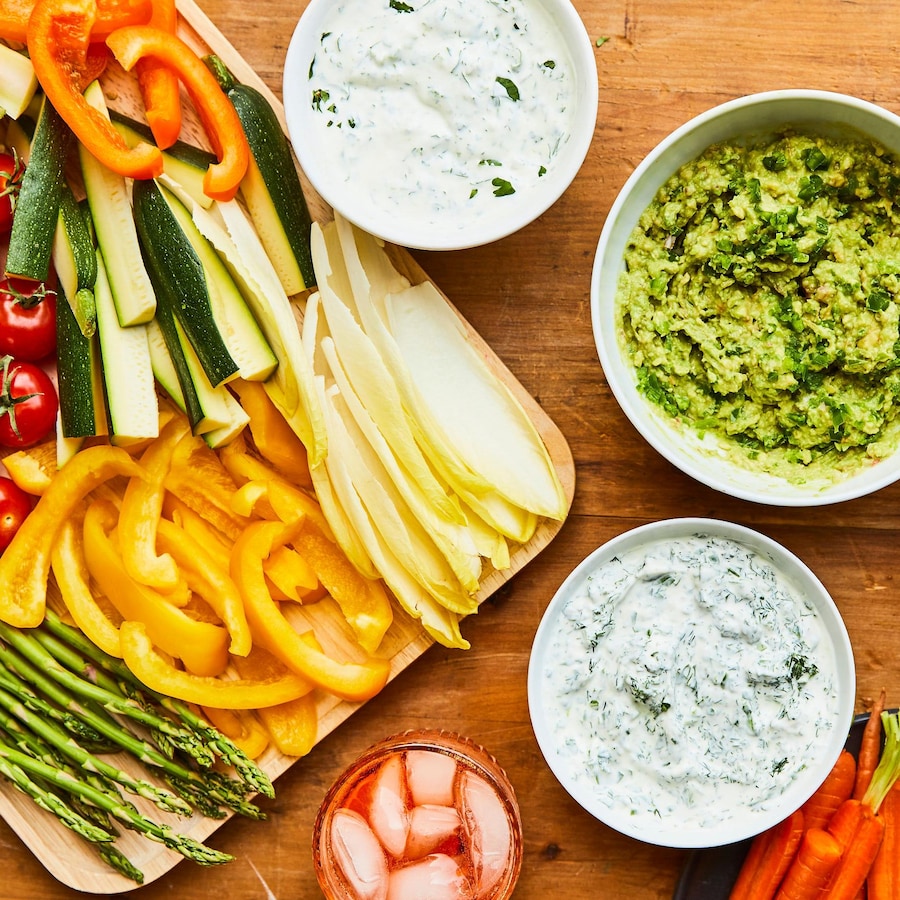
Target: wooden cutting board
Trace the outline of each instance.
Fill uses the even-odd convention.
[[[53,816],[37,808],[31,800],[7,786],[0,791],[0,814],[53,876],[77,891],[109,895],[135,889],[135,884],[107,867],[87,843],[62,827]],[[569,447],[559,429],[468,323],[463,320],[471,342],[519,400],[543,438],[571,506],[575,482],[574,463]],[[180,36],[201,55],[213,52],[221,58],[239,81],[252,85],[266,94],[286,128],[281,103],[192,0],[178,0]],[[434,643],[415,622],[399,610],[378,654],[391,660],[391,679],[402,672]],[[194,865],[176,853],[133,833],[124,833],[116,844],[144,874],[146,883],[155,880],[177,864]],[[557,534],[563,523],[543,520],[531,541],[513,550],[510,569],[488,574],[478,595],[482,602],[534,558]],[[297,609],[298,620],[307,617],[327,650],[329,642],[346,646],[346,626],[336,606],[326,599],[309,610]],[[135,804],[152,819],[167,823],[180,832],[206,843],[223,822],[196,815],[188,820],[162,814],[151,805],[138,799]],[[318,697],[319,741],[344,722],[359,706],[324,695]],[[128,113],[141,115],[131,76],[118,72],[105,79],[110,106]],[[403,248],[389,248],[397,268],[414,284],[429,279],[415,259]],[[293,765],[296,760],[269,749],[259,762],[273,781]],[[323,223],[331,218],[331,210],[303,179],[312,217]],[[183,138],[198,144],[206,144],[202,129],[186,104]],[[119,766],[135,773],[139,771],[126,757],[114,757]],[[255,827],[267,828],[265,821]]]

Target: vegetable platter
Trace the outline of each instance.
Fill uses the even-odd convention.
[[[117,894],[135,887],[134,882],[111,870],[85,844],[61,827],[53,817],[36,808],[31,799],[11,789],[0,792],[0,814],[44,866],[56,879],[74,889],[88,893]],[[456,311],[448,298],[437,292],[458,321],[466,339],[490,371],[499,378],[519,403],[546,447],[568,510],[574,491],[574,466],[569,447],[558,428],[469,324]],[[179,0],[177,34],[200,55],[215,54],[239,82],[255,87],[268,99],[284,128],[283,112],[276,98],[192,0]],[[434,641],[413,618],[398,611],[378,650],[378,655],[389,660],[389,679],[394,678],[419,657]],[[557,535],[565,516],[560,519],[540,519],[528,541],[511,547],[508,567],[488,571],[480,580],[476,600],[482,602],[538,554]],[[159,878],[181,860],[179,855],[160,844],[148,841],[129,831],[116,840],[116,845],[143,874],[144,884]],[[311,612],[299,607],[290,614],[298,625],[315,619],[317,638],[327,652],[329,645],[346,643],[347,623],[336,606],[322,600]],[[111,69],[103,77],[103,86],[112,110],[139,118],[141,107],[133,79],[125,73]],[[317,742],[347,720],[360,705],[322,692],[316,696]],[[153,809],[152,817],[194,840],[204,842],[224,821],[195,815],[187,819]],[[385,248],[395,270],[413,286],[431,281],[411,255],[400,247]],[[291,767],[298,758],[284,755],[270,746],[257,761],[272,781]],[[191,104],[185,104],[182,139],[203,146],[209,145]],[[312,219],[323,225],[331,220],[331,211],[304,181]],[[133,771],[133,763],[122,754],[112,758],[123,770]],[[134,804],[149,815],[152,805],[140,797]]]

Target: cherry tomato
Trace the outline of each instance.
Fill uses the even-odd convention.
[[[2,152],[0,156],[0,235],[8,234],[11,229],[13,215],[25,166],[22,160],[14,153]]]
[[[56,294],[42,283],[15,278],[0,279],[0,356],[13,355],[18,359],[33,362],[41,360],[50,355],[56,348]]]
[[[29,495],[19,487],[8,477],[0,476],[0,554],[5,550],[32,508],[32,501]]]
[[[20,448],[34,445],[48,436],[55,426],[58,407],[58,399],[53,382],[44,370],[34,363],[16,360],[10,356],[2,357],[2,379],[0,383],[0,447]]]

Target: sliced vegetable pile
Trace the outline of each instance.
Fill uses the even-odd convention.
[[[200,813],[218,815],[218,803],[245,813],[253,807],[220,799],[238,782],[198,773],[206,764],[165,752],[208,720],[250,760],[270,746],[285,756],[301,756],[315,744],[319,702],[367,700],[385,685],[391,669],[383,641],[400,607],[446,646],[467,647],[458,622],[476,610],[486,574],[511,566],[515,548],[531,540],[543,518],[564,519],[568,502],[540,434],[503,380],[472,345],[461,319],[430,283],[413,284],[395,267],[390,250],[338,217],[326,226],[312,224],[290,148],[274,111],[260,92],[238,83],[216,57],[200,58],[177,36],[174,0],[11,0],[0,8],[0,290],[0,438],[7,475],[0,488],[0,772],[101,848],[101,856],[132,878],[140,877],[112,846],[107,815],[206,864],[221,858],[138,816],[107,782],[189,811],[155,789],[117,778],[95,736],[111,739],[190,797]],[[21,652],[42,675],[25,704],[3,671],[6,647]],[[100,707],[125,716],[168,716],[176,725],[140,719],[155,735],[156,747],[114,729]],[[129,72],[144,115],[127,117],[107,104],[121,89],[117,67]],[[65,758],[59,734],[41,729],[35,716],[82,735]],[[181,140],[184,119],[197,121],[211,150]],[[98,694],[86,694],[72,677],[96,665]],[[227,759],[244,773],[256,771],[231,748]],[[79,764],[98,775],[72,775]]]
[[[787,819],[755,838],[751,845],[729,900],[808,900],[813,897],[825,900],[856,900],[863,895],[872,900],[892,900],[900,894],[900,856],[897,851],[900,838],[900,714],[884,712],[885,696],[883,690],[865,727],[858,759],[844,749],[828,776],[813,796]]]

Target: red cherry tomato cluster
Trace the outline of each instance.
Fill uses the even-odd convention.
[[[0,282],[0,448],[20,449],[34,445],[50,436],[56,425],[58,398],[53,380],[40,363],[52,359],[56,348],[56,295],[51,286],[12,277],[1,277]],[[15,153],[0,152],[0,267],[5,261],[5,248],[12,225],[25,165]],[[0,554],[4,551],[32,509],[32,499],[8,477],[0,476]]]

